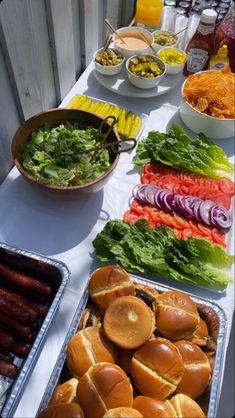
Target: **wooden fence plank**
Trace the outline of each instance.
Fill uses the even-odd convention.
[[[57,97],[57,101],[61,102],[64,97],[74,84],[76,80],[75,58],[74,47],[75,49],[74,40],[73,15],[72,4],[73,0],[49,0],[46,2],[47,20],[50,39],[55,78]]]
[[[11,69],[10,73],[13,74],[21,109],[19,109],[25,119],[45,109],[56,105],[56,100],[54,78],[49,43],[44,1],[42,0],[26,0],[21,1],[17,0],[12,0],[1,3],[1,12],[0,16],[5,45],[7,50],[3,52],[8,54]]]
[[[1,97],[0,106],[0,183],[1,183],[9,171],[13,164],[11,154],[11,141],[14,134],[20,124],[20,122],[15,100],[9,78],[6,69],[4,57],[2,51],[1,44],[0,47],[0,99]]]

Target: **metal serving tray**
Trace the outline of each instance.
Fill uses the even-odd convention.
[[[31,348],[30,352],[26,359],[21,359],[15,356],[13,363],[21,369],[15,379],[10,378],[0,375],[0,414],[2,418],[12,417],[18,405],[23,390],[39,356],[47,336],[47,332],[61,301],[62,296],[69,279],[70,273],[66,265],[60,261],[54,260],[30,251],[15,248],[4,243],[0,243],[0,260],[9,263],[13,266],[31,274],[42,280],[45,276],[50,277],[50,283],[54,290],[54,296],[52,296],[51,301],[48,305],[48,311],[46,316],[42,321],[41,326]]]
[[[225,336],[226,334],[226,316],[222,308],[217,304],[206,299],[197,297],[187,292],[188,295],[193,299],[196,304],[202,305],[211,308],[217,317],[219,324],[219,328],[217,340],[217,344],[212,382],[211,386],[207,417],[210,418],[215,418],[217,413],[222,382],[221,377],[223,365]],[[61,377],[66,357],[66,346],[71,337],[76,333],[80,319],[87,303],[88,299],[88,289],[86,289],[80,301],[62,347],[49,381],[37,413],[46,408],[49,402],[53,392]],[[134,283],[142,284],[155,289],[161,292],[172,290],[178,290],[178,289],[168,286],[161,285],[155,282],[132,275],[130,275]]]

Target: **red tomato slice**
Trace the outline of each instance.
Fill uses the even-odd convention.
[[[220,245],[225,248],[226,248],[225,238],[225,234],[217,229],[213,227],[211,235],[214,242]]]
[[[189,228],[185,228],[187,229],[183,229],[182,232],[182,237],[185,241],[186,240],[190,237],[193,236],[193,233],[191,229]]]
[[[235,185],[231,180],[224,178],[219,181],[219,186],[221,191],[232,196],[233,195],[235,194]]]
[[[189,226],[189,222],[185,220],[185,219],[178,215],[177,216],[174,212],[173,217],[175,222],[177,226],[177,228],[182,229],[187,229]]]
[[[203,236],[208,236],[210,237],[212,233],[212,229],[211,228],[204,225],[200,223],[198,223],[197,226],[198,226],[198,230],[202,233]]]

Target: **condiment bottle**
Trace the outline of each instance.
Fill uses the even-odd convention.
[[[228,50],[227,45],[225,45],[225,44],[221,46],[218,51],[216,55],[211,56],[209,64],[209,69],[218,70],[219,70],[225,67],[225,66],[229,66]]]
[[[190,40],[186,49],[187,57],[187,61],[184,68],[184,75],[188,76],[188,75],[204,70],[208,69],[209,59],[213,52],[214,44],[214,36],[215,26],[217,14],[214,10],[210,9],[204,9],[202,12],[199,24],[196,31],[191,40]]]

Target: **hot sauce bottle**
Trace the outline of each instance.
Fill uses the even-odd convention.
[[[187,61],[184,68],[184,75],[187,76],[196,72],[208,69],[209,59],[213,52],[214,48],[214,34],[217,14],[214,10],[210,9],[204,9],[201,15],[199,24],[195,33],[189,43],[186,49],[187,55]]]

